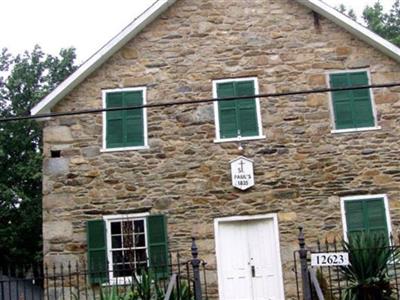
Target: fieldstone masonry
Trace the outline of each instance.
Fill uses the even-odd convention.
[[[192,235],[197,237],[201,257],[207,260],[212,270],[216,269],[213,220],[218,217],[278,213],[286,298],[291,300],[295,295],[292,255],[297,246],[297,225],[304,224],[308,241],[319,238],[341,236],[342,228],[339,196],[386,193],[389,199],[392,228],[397,233],[400,222],[400,105],[399,88],[373,90],[380,129],[375,131],[331,134],[332,121],[328,93],[261,99],[263,133],[267,138],[243,143],[243,151],[238,151],[238,143],[214,143],[215,131],[212,103],[148,109],[149,149],[136,151],[102,152],[102,114],[57,118],[46,121],[44,132],[43,228],[45,261],[50,263],[68,260],[82,261],[86,259],[85,221],[111,214],[130,213],[149,210],[167,214],[170,245],[171,250],[187,250]],[[212,79],[254,76],[258,77],[260,94],[327,87],[326,74],[332,70],[369,69],[374,84],[398,81],[400,77],[400,65],[321,16],[319,29],[314,27],[314,18],[311,11],[292,0],[179,0],[171,8],[134,38],[60,102],[52,111],[59,112],[102,107],[101,90],[137,86],[148,86],[147,104],[181,100],[212,98]],[[254,160],[255,186],[244,193],[231,186],[229,161],[241,155]],[[216,272],[210,271],[209,280],[216,292]],[[50,150],[61,150],[61,158],[50,158]]]

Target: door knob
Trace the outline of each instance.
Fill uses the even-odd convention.
[[[253,265],[252,264],[251,269],[252,277],[254,278],[256,276],[255,271],[255,266]]]

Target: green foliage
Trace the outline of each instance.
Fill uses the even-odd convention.
[[[161,288],[159,283],[154,273],[148,271],[142,270],[140,277],[135,274],[133,276],[134,284],[132,288],[136,293],[139,297],[136,299],[145,300],[157,299],[162,300],[164,297],[164,292]]]
[[[384,300],[391,299],[395,299],[392,293],[392,288],[388,272],[388,265],[391,260],[400,258],[398,250],[392,250],[388,247],[385,235],[367,234],[362,234],[350,236],[349,242],[344,244],[344,250],[349,253],[350,265],[342,268],[343,274],[348,282],[348,285],[343,295],[345,300],[375,300],[379,299]]]
[[[163,300],[165,296],[165,290],[160,286],[163,286],[152,272],[142,271],[140,276],[133,274],[133,280],[132,285],[127,289],[115,287],[100,287],[100,299],[103,300]],[[180,280],[179,292],[176,287],[171,295],[170,300],[176,300],[178,299],[183,300],[193,300],[194,298],[190,291],[188,282],[184,280]]]
[[[337,10],[343,14],[347,15],[349,17],[355,21],[357,21],[357,17],[353,9],[348,9],[344,4],[340,4],[336,9]]]
[[[37,261],[41,259],[41,233],[42,229],[41,204],[41,179],[42,157],[41,153],[42,141],[41,125],[36,121],[27,120],[27,121],[0,123],[0,259],[2,263],[22,264],[31,263],[33,259]],[[75,57],[75,49],[61,50],[59,57],[44,54],[38,45],[30,53],[26,52],[13,57],[5,48],[0,53],[0,118],[28,115],[31,108],[61,82],[68,75],[76,69],[73,64]]]
[[[365,24],[368,28],[377,34],[398,46],[400,46],[400,0],[395,0],[395,1],[390,11],[387,13],[384,12],[383,6],[379,0],[370,6],[366,6],[362,13],[362,17]],[[353,9],[348,9],[343,3],[335,9],[342,13],[354,20],[357,21],[357,17]]]
[[[100,300],[133,300],[138,299],[131,291],[119,292],[117,287],[112,287],[110,288],[102,288],[100,292]]]
[[[175,300],[179,299],[184,300],[194,300],[194,296],[191,294],[188,282],[186,281],[181,281],[180,283],[179,290],[180,291],[176,290],[174,292],[171,296],[171,300]]]
[[[366,7],[363,12],[363,18],[368,28],[389,41],[398,46],[400,46],[400,0],[396,0],[393,5],[389,13],[384,13],[382,4],[378,0],[374,5]]]

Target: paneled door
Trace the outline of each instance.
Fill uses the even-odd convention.
[[[267,218],[243,219],[243,217],[238,217],[238,219],[232,218],[222,219],[216,220],[217,261],[218,267],[219,290],[221,300],[284,300],[278,236],[276,219],[272,218]]]

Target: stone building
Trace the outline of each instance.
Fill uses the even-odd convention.
[[[44,254],[46,262],[85,261],[88,257],[107,260],[111,268],[117,268],[124,245],[121,236],[122,226],[129,226],[134,229],[136,262],[140,264],[144,256],[171,250],[187,250],[191,236],[197,237],[201,257],[207,260],[210,270],[209,280],[217,287],[221,299],[291,299],[295,295],[292,269],[298,224],[304,225],[309,239],[340,237],[354,231],[397,232],[400,221],[400,108],[399,87],[323,93],[185,104],[51,118],[44,120],[43,217]],[[317,0],[159,0],[90,59],[32,110],[32,115],[93,109],[227,97],[234,97],[355,85],[380,84],[397,81],[400,74],[400,49]],[[242,191],[232,185],[230,162],[241,156],[254,162],[254,186]],[[251,276],[252,266],[257,276]]]

